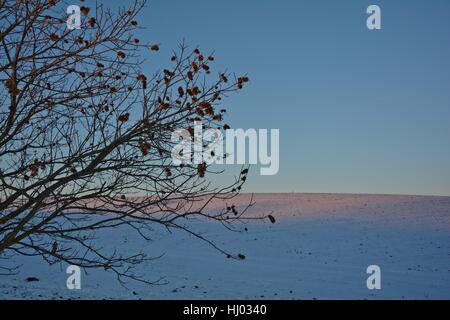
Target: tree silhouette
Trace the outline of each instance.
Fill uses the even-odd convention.
[[[197,47],[193,50],[182,44],[167,63],[168,67],[151,75],[141,69],[144,56],[155,54],[160,45],[142,41],[133,35],[139,26],[136,16],[145,5],[145,1],[135,1],[130,7],[112,11],[97,3],[96,8],[81,7],[81,29],[67,29],[64,3],[54,0],[0,1],[0,148],[0,258],[7,259],[14,255],[41,256],[49,263],[64,262],[87,268],[103,268],[115,272],[120,282],[127,277],[142,281],[147,281],[133,272],[133,267],[150,258],[143,253],[105,252],[96,242],[98,231],[108,229],[113,234],[118,227],[132,227],[144,240],[150,238],[152,225],[158,224],[170,229],[181,229],[207,242],[229,257],[243,259],[242,255],[230,254],[191,229],[188,217],[196,217],[218,221],[228,228],[234,228],[234,221],[247,218],[243,215],[251,202],[239,212],[233,207],[226,206],[217,212],[208,209],[213,199],[231,199],[239,193],[248,171],[243,170],[230,185],[217,187],[212,182],[215,175],[223,172],[212,172],[205,163],[198,165],[173,165],[170,154],[174,144],[170,137],[174,129],[183,128],[192,131],[193,121],[202,121],[204,128],[230,128],[223,121],[225,110],[216,110],[224,96],[243,87],[249,78],[219,73],[216,79],[212,74],[213,56],[204,56]],[[0,271],[14,272],[13,268],[2,266]]]

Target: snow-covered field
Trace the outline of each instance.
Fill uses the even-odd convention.
[[[130,252],[143,248],[150,256],[165,255],[161,258],[143,265],[139,269],[150,281],[164,277],[161,285],[149,286],[131,282],[125,288],[119,285],[112,274],[102,270],[90,271],[81,278],[82,290],[67,290],[66,285],[66,265],[49,266],[37,258],[17,258],[15,262],[23,264],[20,274],[12,276],[0,276],[0,299],[241,299],[450,299],[450,197],[313,194],[256,194],[255,199],[257,204],[250,210],[254,213],[273,211],[277,223],[254,221],[244,225],[249,230],[241,233],[231,232],[217,224],[201,222],[195,223],[195,228],[224,248],[246,256],[245,260],[228,259],[203,242],[182,233],[168,234],[157,230],[153,242],[146,242],[125,231],[111,231],[101,239],[106,245],[124,249]],[[381,290],[368,290],[366,286],[366,267],[374,264],[381,267]],[[26,282],[26,277],[37,277],[39,282]],[[244,195],[237,201],[243,203],[249,198]]]

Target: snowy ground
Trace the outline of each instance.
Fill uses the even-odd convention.
[[[182,233],[174,234],[157,233],[153,242],[146,243],[125,232],[109,234],[102,240],[109,245],[127,249],[144,248],[152,257],[164,253],[162,258],[141,266],[140,271],[145,273],[147,279],[154,280],[163,277],[166,284],[151,287],[129,282],[127,289],[119,285],[112,274],[101,270],[82,273],[82,290],[70,290],[66,288],[66,265],[50,267],[37,258],[17,258],[16,262],[23,264],[20,274],[8,277],[0,276],[0,299],[173,299],[432,299],[450,299],[450,197],[390,196],[319,194],[258,194],[253,212],[272,212],[278,220],[276,224],[258,221],[247,224],[248,231],[243,233],[230,232],[219,225],[210,223],[199,223],[195,226],[221,246],[233,252],[245,254],[246,259],[242,261],[228,259],[207,245]],[[381,267],[381,290],[368,290],[366,286],[366,267],[373,264]],[[37,277],[39,282],[25,282],[26,277]],[[246,201],[245,194],[239,201]]]

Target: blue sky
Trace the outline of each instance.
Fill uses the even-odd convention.
[[[199,45],[205,52],[215,51],[216,70],[227,69],[240,74],[247,73],[251,79],[250,86],[225,102],[230,111],[229,120],[233,127],[250,128],[280,128],[280,170],[277,176],[258,176],[259,170],[254,170],[245,192],[317,192],[423,194],[450,195],[450,1],[441,0],[379,1],[347,0],[343,1],[266,1],[155,0],[150,2],[138,20],[145,28],[142,38],[161,45],[161,52],[157,54],[165,59],[183,38],[191,46]],[[381,6],[382,30],[371,31],[366,28],[366,9],[371,3]],[[152,71],[154,61],[143,67]]]

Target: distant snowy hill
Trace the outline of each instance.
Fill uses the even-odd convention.
[[[137,271],[150,280],[161,280],[159,285],[151,286],[130,282],[124,287],[119,284],[111,273],[101,270],[89,270],[81,275],[81,290],[66,289],[66,265],[49,266],[39,258],[17,257],[7,263],[22,264],[19,275],[0,276],[0,299],[261,299],[450,299],[450,197],[358,195],[322,194],[256,194],[255,199],[257,204],[249,210],[251,214],[272,212],[277,221],[274,225],[268,221],[254,221],[240,226],[248,230],[241,233],[229,231],[217,223],[196,222],[194,227],[218,245],[232,252],[245,254],[246,260],[227,259],[205,243],[180,232],[172,234],[156,229],[153,241],[147,243],[128,230],[107,231],[99,240],[106,246],[132,252],[143,248],[151,257],[165,254],[161,258],[140,266]],[[369,290],[366,286],[366,267],[377,264],[381,269],[381,290]],[[237,201],[237,205],[245,203],[250,195],[242,195]],[[40,281],[25,281],[31,276]],[[214,203],[219,208],[224,204]]]

